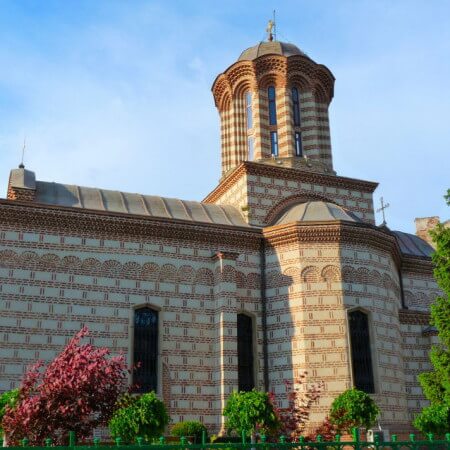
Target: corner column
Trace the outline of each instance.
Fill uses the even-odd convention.
[[[236,296],[237,292],[236,283],[236,272],[235,267],[238,254],[226,252],[218,252],[213,256],[215,272],[215,284],[214,288],[215,306],[215,316],[214,320],[216,328],[216,373],[215,378],[218,387],[217,396],[217,407],[220,411],[218,427],[224,432],[224,418],[221,413],[229,396],[238,386],[237,355],[237,307]]]

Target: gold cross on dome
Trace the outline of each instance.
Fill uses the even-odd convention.
[[[383,220],[381,226],[386,226],[387,224],[385,217],[385,209],[386,209],[391,205],[388,203],[384,204],[383,197],[380,198],[381,207],[376,210],[378,212],[382,212]]]

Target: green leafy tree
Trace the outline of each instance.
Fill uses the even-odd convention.
[[[0,395],[0,435],[3,433],[2,422],[4,416],[6,412],[7,407],[13,409],[17,403],[19,395],[19,388],[13,390],[7,391]]]
[[[275,412],[268,393],[254,390],[247,392],[235,392],[231,394],[223,411],[223,415],[227,418],[225,425],[228,431],[235,431],[240,435],[243,431],[248,436],[254,436],[257,431],[265,433],[274,433],[280,428],[280,422]]]
[[[437,298],[431,308],[431,323],[438,331],[439,345],[433,347],[430,353],[430,358],[434,371],[419,374],[419,380],[426,398],[430,401],[431,405],[423,410],[415,419],[414,426],[424,433],[434,432],[432,433],[442,434],[450,430],[450,229],[439,223],[436,228],[430,233],[436,246],[436,250],[432,257],[435,266],[434,275],[439,286],[443,292],[443,296]],[[450,188],[444,198],[450,206]]]
[[[203,432],[205,432],[207,437],[207,430],[204,424],[198,421],[184,421],[175,424],[171,429],[171,433],[173,436],[186,437],[194,437],[196,444],[201,443],[202,437]]]
[[[372,398],[366,393],[354,388],[343,392],[332,402],[330,413],[330,419],[332,423],[336,425],[340,431],[350,432],[353,427],[361,427],[370,428],[375,422],[380,412],[380,410]]]
[[[166,408],[163,402],[156,396],[154,392],[150,392],[139,396],[132,396],[127,394],[119,401],[118,408],[113,415],[109,423],[109,429],[113,438],[121,437],[125,442],[131,443],[138,437],[143,437],[146,441],[150,442],[161,435],[169,422],[169,416]]]

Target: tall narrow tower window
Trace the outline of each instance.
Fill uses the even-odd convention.
[[[238,314],[237,319],[238,350],[238,387],[239,391],[251,391],[255,386],[254,379],[253,356],[253,333],[252,318],[244,314]]]
[[[246,113],[247,125],[247,129],[252,129],[253,127],[252,108],[252,93],[247,91],[245,96],[246,102]]]
[[[349,313],[349,321],[351,348],[352,365],[354,386],[359,389],[367,393],[374,393],[374,381],[372,363],[368,315],[361,311],[357,310]]]
[[[300,157],[301,157],[303,152],[302,149],[301,133],[300,132],[296,132],[294,133],[295,149],[295,156]]]
[[[148,307],[136,309],[134,319],[134,342],[133,361],[136,366],[139,362],[139,366],[135,371],[133,377],[133,384],[136,384],[136,392],[148,392],[152,390],[156,392],[157,388],[157,376],[158,344],[158,312]]]
[[[293,110],[293,114],[294,126],[299,126],[301,125],[300,112],[300,102],[298,89],[295,87],[293,87],[291,92],[292,98]]]
[[[277,157],[278,155],[278,136],[276,131],[274,131],[270,133],[271,151],[271,155]]]
[[[253,136],[249,136],[247,140],[248,142],[248,160],[251,161],[253,160],[254,156],[254,141]]]
[[[277,124],[276,111],[276,94],[275,87],[271,85],[268,89],[268,96],[269,116],[269,124],[271,125],[275,125]]]

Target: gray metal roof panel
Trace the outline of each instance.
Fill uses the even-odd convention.
[[[416,256],[423,257],[430,257],[434,251],[433,247],[425,241],[419,237],[415,235],[399,231],[392,231],[398,241],[401,252],[406,255]]]
[[[70,185],[37,181],[36,186],[36,194],[35,201],[39,203],[122,213],[167,218],[190,221],[247,227],[249,226],[245,221],[238,209],[230,205],[224,206],[177,199],[131,193]]]
[[[354,222],[362,222],[357,216],[338,205],[332,203],[321,201],[310,201],[291,206],[290,208],[286,210],[276,222],[276,224],[281,224],[293,222],[324,221],[329,221],[340,220]]]

